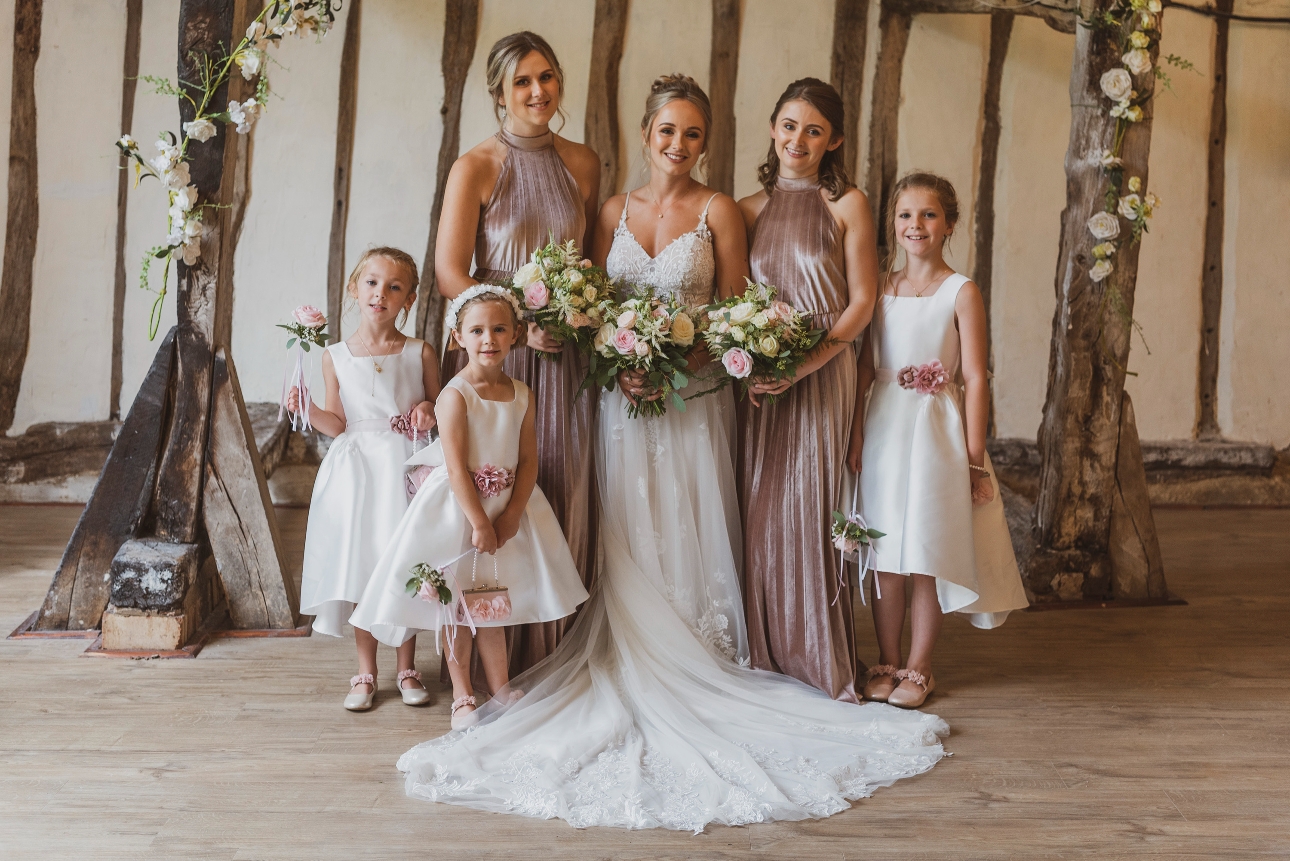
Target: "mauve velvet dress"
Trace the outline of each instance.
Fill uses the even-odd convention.
[[[791,386],[776,403],[754,408],[744,403],[739,475],[744,528],[744,583],[750,655],[753,667],[786,673],[842,701],[858,702],[855,686],[856,667],[851,588],[830,541],[831,514],[839,505],[856,389],[857,356],[849,344],[824,367]],[[816,178],[780,178],[755,224],[750,251],[751,277],[779,288],[778,297],[797,308],[816,312],[815,326],[828,329],[837,321],[849,298],[841,230],[826,207]]]
[[[596,510],[593,462],[595,403],[592,391],[576,395],[587,370],[583,358],[574,347],[566,345],[558,362],[540,357],[530,347],[515,348],[505,361],[504,372],[528,385],[535,400],[538,453],[538,483],[554,510],[586,588],[591,589],[596,556]],[[550,240],[583,242],[586,225],[585,207],[578,185],[554,147],[554,134],[523,138],[503,130],[497,134],[508,150],[489,202],[482,208],[475,245],[473,277],[483,283],[506,280]],[[511,676],[534,666],[554,650],[570,619],[507,628]],[[465,365],[465,351],[446,349],[442,366],[444,383]]]

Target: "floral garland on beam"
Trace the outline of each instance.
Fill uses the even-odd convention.
[[[191,182],[187,158],[189,141],[206,142],[218,133],[218,122],[234,126],[236,133],[247,134],[265,108],[270,90],[266,68],[269,48],[278,45],[284,37],[316,35],[319,40],[332,28],[340,4],[337,0],[273,0],[258,14],[232,52],[221,57],[206,55],[196,58],[201,81],[172,83],[169,79],[155,76],[140,76],[154,87],[154,93],[186,99],[194,108],[194,119],[183,124],[181,137],[167,130],[160,133],[156,142],[157,155],[149,159],[144,158],[137,141],[126,133],[115,144],[127,159],[134,162],[136,185],[147,176],[158,179],[170,197],[166,241],[146,251],[141,267],[140,287],[156,294],[149,318],[149,340],[156,338],[172,259],[180,259],[190,267],[200,259],[204,211],[217,208],[217,203],[198,204],[199,191]],[[235,65],[246,81],[255,81],[255,95],[244,101],[230,100],[226,110],[213,110],[212,101],[218,89],[228,81]],[[160,291],[149,287],[149,268],[154,259],[166,260]]]
[[[1116,121],[1112,148],[1096,156],[1108,180],[1103,209],[1089,217],[1086,227],[1096,242],[1092,249],[1093,262],[1088,275],[1095,284],[1105,281],[1115,269],[1113,260],[1118,251],[1138,243],[1160,201],[1155,195],[1143,190],[1141,176],[1126,177],[1121,153],[1126,132],[1132,125],[1145,119],[1144,106],[1153,98],[1154,86],[1142,93],[1134,87],[1134,76],[1151,76],[1169,87],[1170,79],[1152,59],[1152,51],[1160,40],[1159,20],[1163,7],[1162,0],[1116,0],[1109,9],[1094,17],[1080,20],[1083,26],[1110,31],[1118,43],[1121,65],[1104,72],[1099,81],[1101,92],[1108,102],[1104,107]],[[1123,297],[1114,283],[1108,282],[1102,301],[1141,335],[1142,329],[1128,310]],[[1163,61],[1183,70],[1194,70],[1193,64],[1171,53]],[[1129,237],[1121,239],[1121,218],[1128,223]]]

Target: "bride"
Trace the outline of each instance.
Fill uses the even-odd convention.
[[[738,579],[740,533],[733,467],[734,403],[731,391],[705,396],[656,418],[627,418],[628,399],[651,396],[639,377],[623,376],[620,389],[601,394],[597,455],[603,552],[600,579],[572,629],[549,658],[511,682],[519,696],[497,698],[478,710],[478,724],[414,747],[399,759],[409,796],[543,818],[561,817],[574,826],[658,827],[700,832],[710,821],[727,825],[829,816],[881,786],[930,769],[943,754],[937,737],[949,731],[939,718],[880,705],[842,704],[791,678],[750,668]],[[651,175],[648,185],[608,200],[601,212],[596,255],[622,284],[648,284],[697,306],[740,289],[747,271],[745,228],[735,202],[690,178],[703,151],[712,113],[707,96],[688,76],[668,76],[654,82],[641,130]]]

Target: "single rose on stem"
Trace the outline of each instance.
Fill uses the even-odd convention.
[[[308,328],[321,328],[326,326],[326,317],[319,309],[311,305],[300,305],[293,312],[293,317],[299,324]]]

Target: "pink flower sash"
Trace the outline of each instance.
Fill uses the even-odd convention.
[[[473,480],[481,496],[485,498],[490,498],[498,496],[513,485],[515,480],[515,473],[512,469],[485,464],[472,473]]]
[[[876,372],[876,379],[881,382],[894,382],[902,388],[926,395],[934,395],[949,388],[952,382],[949,372],[944,367],[938,358],[921,365],[907,365],[897,371],[889,368],[879,368]]]

